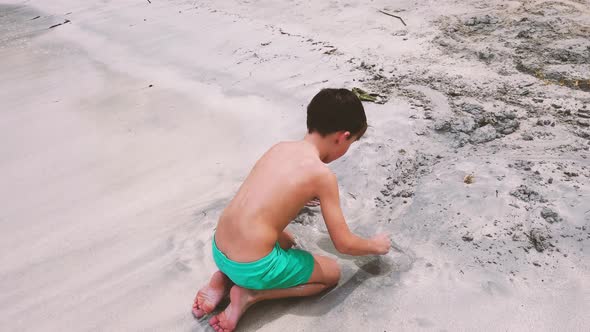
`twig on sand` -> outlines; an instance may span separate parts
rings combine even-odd
[[[53,25],[48,28],[48,29],[52,29],[59,26],[72,22],[70,20],[66,19],[64,22]]]
[[[151,4],[151,1],[150,0],[146,0],[149,1],[147,2]]]
[[[403,19],[399,16],[388,13],[382,10],[377,10],[380,12],[384,14],[392,17],[397,18],[402,22],[404,26],[407,26]]]
[[[403,249],[396,243],[392,240],[390,240],[390,244],[391,248],[399,252],[404,253],[405,253]]]
[[[42,16],[37,16],[33,18],[30,20],[35,20],[41,17]]]

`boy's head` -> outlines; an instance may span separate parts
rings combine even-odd
[[[324,138],[331,137],[334,144],[330,162],[344,155],[352,143],[362,137],[367,128],[367,121],[363,106],[358,97],[352,91],[345,89],[335,89],[330,88],[322,90],[314,96],[307,108],[307,126],[309,134],[318,133]]]

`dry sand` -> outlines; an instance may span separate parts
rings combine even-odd
[[[382,230],[391,232],[399,248],[384,258],[356,258],[336,255],[317,209],[305,209],[290,228],[304,248],[337,257],[344,270],[340,287],[315,298],[266,302],[252,308],[239,325],[241,331],[465,331],[587,331],[590,327],[590,152],[590,1],[566,1],[274,1],[72,1],[0,1],[0,331],[200,331],[209,328],[192,317],[190,309],[195,292],[215,269],[208,249],[217,217],[257,158],[276,141],[302,138],[305,131],[305,104],[322,87],[359,87],[381,95],[386,104],[365,104],[371,128],[347,156],[331,165],[340,179],[343,207],[353,230],[366,235]],[[381,13],[378,9],[402,17],[405,22]]]

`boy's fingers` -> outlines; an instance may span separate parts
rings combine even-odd
[[[306,204],[307,207],[312,207],[319,206],[320,204],[320,200],[317,198],[315,198],[311,200],[307,203]]]

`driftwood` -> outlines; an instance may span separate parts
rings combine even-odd
[[[386,15],[396,18],[400,20],[404,26],[407,26],[403,19],[399,16],[388,13],[382,10],[377,10],[380,12]]]

